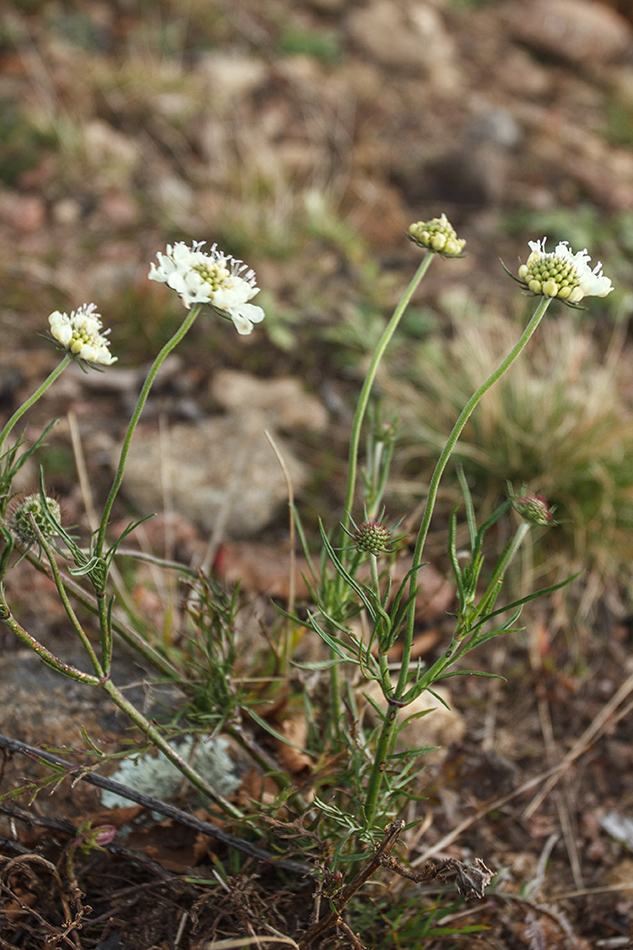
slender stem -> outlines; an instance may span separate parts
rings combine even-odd
[[[437,463],[429,484],[427,500],[417,538],[413,556],[413,566],[420,565],[424,546],[434,509],[441,478],[451,454],[469,418],[482,398],[505,373],[518,357],[529,341],[545,314],[552,298],[542,297],[531,319],[515,345],[506,357],[469,399],[456,422]],[[407,617],[400,674],[395,697],[400,698],[404,692],[408,677],[410,656],[413,639],[415,612],[415,599],[412,597]],[[410,581],[410,592],[412,596],[417,586],[417,572],[413,572]]]
[[[147,563],[165,570],[172,570],[181,573],[185,576],[195,579],[199,577],[199,572],[195,569],[184,564],[157,556],[150,553],[139,550],[118,547],[116,553],[116,557],[129,557],[138,561]],[[88,556],[88,551],[82,548],[82,552]]]
[[[42,534],[33,518],[33,527],[37,532],[39,542],[46,554],[56,588],[67,615],[72,625],[89,657],[96,675],[101,678],[104,674],[104,670],[94,650],[73,609],[64,586],[52,549]]]
[[[177,752],[165,739],[159,730],[147,720],[137,708],[127,700],[120,690],[114,685],[109,678],[101,682],[101,686],[114,702],[151,741],[180,772],[201,792],[212,800],[227,814],[237,818],[242,817],[242,813],[214,788],[184,759]]]
[[[4,427],[0,436],[0,450],[15,425],[26,411],[36,402],[58,377],[73,359],[73,354],[67,353],[57,366],[46,379],[38,388],[14,413],[10,418]]]
[[[114,502],[120,488],[131,443],[136,427],[159,368],[169,354],[185,336],[195,321],[202,306],[198,305],[189,311],[186,318],[178,330],[162,348],[154,361],[143,386],[124,438],[117,470],[110,492],[106,501],[101,519],[95,548],[95,552],[100,558],[103,554],[107,526]]]
[[[98,677],[84,672],[69,664],[65,663],[47,649],[21,626],[14,618],[6,601],[2,585],[0,585],[0,620],[31,649],[35,652],[44,663],[58,672],[80,682],[91,685],[99,685],[100,681]]]
[[[111,616],[108,604],[108,600],[105,593],[97,591],[97,600],[99,620],[101,636],[101,662],[105,675],[109,675],[111,666],[113,641]]]
[[[522,521],[518,529],[513,537],[507,545],[494,571],[486,590],[480,599],[480,613],[492,608],[496,594],[496,589],[498,589],[503,581],[504,574],[530,529],[530,525],[526,522]],[[492,599],[492,604],[488,605]]]
[[[353,421],[350,441],[346,492],[341,525],[340,545],[344,552],[347,537],[346,530],[349,527],[357,477],[358,456],[362,427],[367,408],[372,387],[383,355],[416,289],[426,272],[434,256],[432,252],[427,252],[411,281],[397,305],[392,316],[381,337],[374,353],[360,393]],[[340,681],[338,664],[333,664],[330,674],[331,720],[335,729],[339,729],[339,724],[342,720],[340,701]],[[342,577],[338,573],[334,581],[336,598],[340,599],[342,587]]]
[[[369,557],[371,584],[377,603],[381,603],[380,581],[378,567],[378,556],[370,552]],[[374,632],[380,660],[385,659],[381,646],[384,634],[384,621],[382,617],[379,617],[374,628]],[[381,669],[383,669],[382,662]]]
[[[409,285],[397,305],[391,318],[382,335],[374,353],[359,396],[352,427],[349,451],[347,485],[342,522],[343,528],[348,528],[352,509],[356,483],[359,447],[362,427],[367,408],[372,387],[381,361],[387,347],[418,285],[422,279],[435,255],[429,251],[421,263]],[[344,543],[345,535],[343,530],[341,543]]]
[[[539,302],[534,314],[515,345],[507,356],[469,399],[455,424],[437,463],[430,482],[427,500],[417,538],[413,559],[414,566],[420,566],[424,547],[437,496],[440,481],[449,458],[465,425],[482,397],[505,373],[520,354],[537,328],[552,299],[543,297]],[[399,707],[394,703],[388,706],[377,745],[374,763],[368,782],[365,806],[365,820],[368,825],[373,821],[387,756],[395,740]],[[394,696],[396,702],[401,701],[405,692],[408,679],[415,620],[415,592],[417,584],[417,572],[413,572],[410,581],[411,602],[407,615],[400,672]],[[433,680],[432,674],[438,674],[453,658],[453,641],[449,648],[423,677],[429,685]]]
[[[338,924],[342,911],[350,900],[379,868],[387,861],[392,850],[405,825],[404,820],[398,820],[386,827],[383,840],[374,853],[357,873],[349,884],[345,885],[335,896],[331,901],[332,909],[325,913],[298,941],[298,950],[306,950],[325,933]]]
[[[26,631],[13,617],[4,596],[4,590],[0,584],[0,620],[38,655],[43,662],[57,671],[75,680],[89,685],[100,686],[129,718],[199,791],[210,798],[227,814],[237,818],[243,817],[241,812],[204,780],[202,776],[183,759],[164,738],[160,731],[141,714],[125,697],[109,678],[90,675],[62,661],[48,650]]]
[[[378,568],[378,556],[370,552],[369,557],[370,571],[372,586],[375,595],[378,601],[380,598],[380,588]]]
[[[172,679],[178,676],[178,672],[172,664],[152,647],[134,630],[112,617],[112,625],[117,634],[133,649],[165,676]],[[79,585],[75,579],[64,576],[64,585],[88,611],[98,615],[99,611],[95,596],[87,592]],[[30,564],[41,573],[47,576],[52,576],[44,563],[29,552],[26,557]],[[187,573],[188,569],[186,567],[182,569]]]

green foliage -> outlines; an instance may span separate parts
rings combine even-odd
[[[132,554],[121,545],[138,525],[130,522],[112,542],[112,516],[136,428],[161,365],[192,328],[201,311],[184,290],[192,285],[231,321],[258,290],[253,272],[246,282],[219,254],[205,258],[181,244],[152,276],[173,285],[186,304],[168,342],[155,340],[172,311],[160,306],[152,319],[152,296],[125,301],[122,306],[137,311],[130,334],[158,352],[140,390],[126,430],[111,487],[89,538],[82,543],[68,532],[45,499],[44,474],[40,479],[40,504],[44,509],[43,529],[28,515],[41,556],[22,555],[52,579],[71,631],[89,659],[90,674],[55,655],[18,622],[0,585],[0,620],[50,667],[78,683],[102,690],[218,814],[262,838],[270,828],[295,827],[304,855],[322,868],[325,881],[337,866],[365,862],[377,844],[386,849],[369,861],[366,879],[381,866],[399,870],[395,861],[383,862],[406,823],[399,817],[420,795],[425,748],[409,749],[399,743],[402,727],[429,711],[411,705],[426,692],[438,699],[437,684],[448,677],[483,674],[462,664],[469,653],[492,638],[514,632],[524,604],[567,583],[513,597],[503,591],[508,568],[533,526],[508,515],[513,499],[473,495],[466,474],[458,477],[461,501],[446,517],[448,558],[454,573],[457,601],[453,632],[427,665],[412,661],[420,567],[441,481],[451,454],[457,450],[472,478],[476,464],[528,485],[527,459],[541,472],[547,455],[559,479],[570,454],[560,456],[561,447],[589,442],[575,461],[576,481],[592,476],[587,499],[595,501],[597,481],[615,446],[616,398],[609,401],[615,368],[597,377],[588,346],[578,349],[570,321],[551,322],[536,351],[546,363],[504,377],[539,327],[551,302],[543,297],[521,331],[499,321],[461,326],[445,349],[419,338],[420,312],[411,316],[399,350],[400,419],[381,405],[370,409],[371,393],[385,354],[435,254],[424,255],[387,322],[381,316],[380,296],[389,293],[357,240],[322,194],[313,192],[306,202],[301,229],[307,241],[328,241],[356,271],[363,293],[353,321],[340,333],[359,347],[363,378],[350,431],[345,501],[341,524],[321,523],[316,554],[295,506],[292,522],[307,561],[305,603],[272,612],[252,632],[253,616],[244,621],[238,588],[230,590],[202,572],[140,554],[156,570],[177,571],[186,581],[186,595],[176,608],[173,583],[164,586],[164,638],[149,630],[158,626],[138,610],[117,569],[118,558]],[[390,471],[401,422],[419,439],[414,450],[436,457],[409,567],[396,583],[391,572],[402,540],[386,509]],[[254,785],[245,813],[172,744],[175,733],[225,733],[238,743],[253,765]],[[113,651],[119,634],[184,694],[168,727],[156,725],[116,686],[112,674]],[[41,439],[32,447],[7,441],[23,414],[42,397],[73,359],[72,347],[38,389],[15,411],[0,434],[5,500],[22,459],[42,450]],[[404,930],[414,940],[460,934],[430,912],[407,915],[400,907],[392,919],[385,910],[382,926],[399,941]],[[5,545],[0,570],[8,572],[20,539],[10,520],[0,526]],[[296,648],[305,635],[322,647],[306,661],[296,661]],[[493,386],[497,395],[484,400],[493,420],[475,409]],[[391,652],[398,642],[403,653],[395,676]],[[468,542],[457,541],[464,510]],[[83,626],[86,608],[99,631]],[[218,281],[227,302],[214,304]],[[361,535],[354,518],[371,526]],[[204,295],[199,290],[200,275],[209,283]]]
[[[328,63],[340,61],[342,53],[340,39],[337,32],[322,30],[307,30],[294,27],[287,27],[278,41],[277,48],[282,55],[304,55]]]
[[[459,902],[442,900],[432,903],[420,895],[416,887],[416,893],[408,896],[408,890],[395,901],[391,901],[387,898],[354,900],[351,905],[355,928],[365,935],[372,934],[371,944],[374,950],[393,950],[399,948],[423,947],[430,938],[437,937],[447,938],[441,942],[443,950],[460,947],[461,942],[451,943],[450,937],[458,938],[469,934],[485,932],[489,928],[481,924],[448,924],[449,917],[464,906]]]
[[[238,603],[238,591],[228,591],[208,577],[201,577],[197,583],[190,582],[190,589],[186,604],[191,627],[180,656],[174,658],[182,672],[181,684],[189,698],[188,704],[178,714],[193,728],[202,727],[214,733],[232,719],[243,698],[244,689],[237,677],[236,630],[235,626]]]

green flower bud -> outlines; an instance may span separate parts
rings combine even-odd
[[[520,516],[528,523],[533,525],[550,526],[555,524],[553,514],[546,500],[541,496],[537,494],[528,492],[524,492],[523,494],[514,496],[512,500],[512,505]]]
[[[374,521],[365,521],[355,531],[353,538],[356,549],[360,552],[367,552],[377,556],[388,551],[391,538],[391,533],[382,523]]]
[[[410,225],[407,233],[410,240],[420,246],[447,257],[453,257],[460,256],[466,242],[462,239],[458,239],[455,231],[444,214],[439,218],[435,218],[428,222],[418,222]]]
[[[52,538],[55,534],[55,530],[49,521],[44,510],[40,494],[30,494],[15,502],[10,518],[10,525],[15,533],[24,544],[29,545],[39,542],[39,537],[32,521],[34,521],[41,534],[45,538]],[[61,510],[58,501],[54,498],[46,496],[46,505],[51,515],[56,521],[61,522]]]

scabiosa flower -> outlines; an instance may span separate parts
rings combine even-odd
[[[48,519],[39,493],[19,497],[13,504],[9,519],[10,526],[17,536],[25,545],[29,546],[38,542],[39,537],[33,523],[34,521],[43,538],[51,538],[56,534],[55,529]],[[45,496],[46,506],[50,514],[57,522],[61,522],[61,509],[58,501],[53,497]]]
[[[520,282],[526,290],[532,294],[558,298],[568,305],[576,305],[586,296],[605,296],[613,290],[611,280],[602,274],[602,264],[598,263],[593,270],[589,267],[590,257],[586,249],[573,253],[568,242],[560,242],[553,252],[545,252],[546,237],[540,241],[528,242],[531,252],[525,264],[521,265],[518,272]]]
[[[232,320],[238,332],[243,335],[251,334],[254,324],[263,321],[265,314],[261,307],[248,303],[258,292],[255,273],[242,262],[219,251],[214,243],[208,254],[200,250],[205,242],[194,241],[191,249],[183,242],[167,246],[166,253],[157,252],[159,264],[150,264],[149,279],[164,282],[180,296],[185,307],[190,308],[193,304],[208,303],[222,315]]]
[[[80,359],[90,363],[97,363],[109,365],[116,361],[118,357],[113,357],[108,348],[110,344],[106,337],[110,330],[102,331],[102,321],[95,304],[83,304],[69,315],[64,312],[56,311],[49,316],[50,331],[55,340],[64,348]]]
[[[533,525],[550,526],[555,524],[553,513],[547,501],[540,495],[526,491],[523,488],[521,493],[516,495],[512,499],[512,505],[520,516],[528,523]]]
[[[376,556],[389,551],[389,545],[391,541],[391,532],[381,522],[373,520],[367,520],[357,527],[353,535],[354,545],[359,552],[367,552]]]
[[[466,243],[465,239],[458,239],[454,229],[444,214],[439,218],[435,218],[427,222],[418,222],[410,225],[407,233],[410,240],[420,246],[447,257],[455,257],[460,256]]]

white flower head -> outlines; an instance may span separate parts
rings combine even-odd
[[[180,296],[185,307],[190,308],[193,304],[208,303],[223,315],[232,320],[238,332],[243,335],[251,334],[254,324],[263,321],[265,314],[261,307],[248,303],[259,291],[256,282],[255,273],[242,262],[219,251],[214,243],[208,254],[202,251],[203,242],[194,241],[190,248],[183,242],[167,246],[166,253],[158,252],[159,266],[151,262],[149,279],[164,282]]]
[[[118,357],[113,357],[108,348],[110,344],[106,337],[110,330],[102,331],[102,321],[94,303],[84,304],[69,315],[64,312],[56,311],[49,316],[50,333],[61,346],[80,359],[90,363],[109,365],[116,361]]]
[[[526,263],[521,265],[518,272],[520,281],[527,290],[534,294],[558,298],[570,305],[576,305],[586,296],[605,296],[613,290],[611,280],[602,274],[602,264],[598,263],[592,270],[589,266],[590,258],[586,249],[573,253],[568,243],[564,241],[559,243],[553,252],[545,252],[546,237],[540,241],[528,242],[531,252]]]

